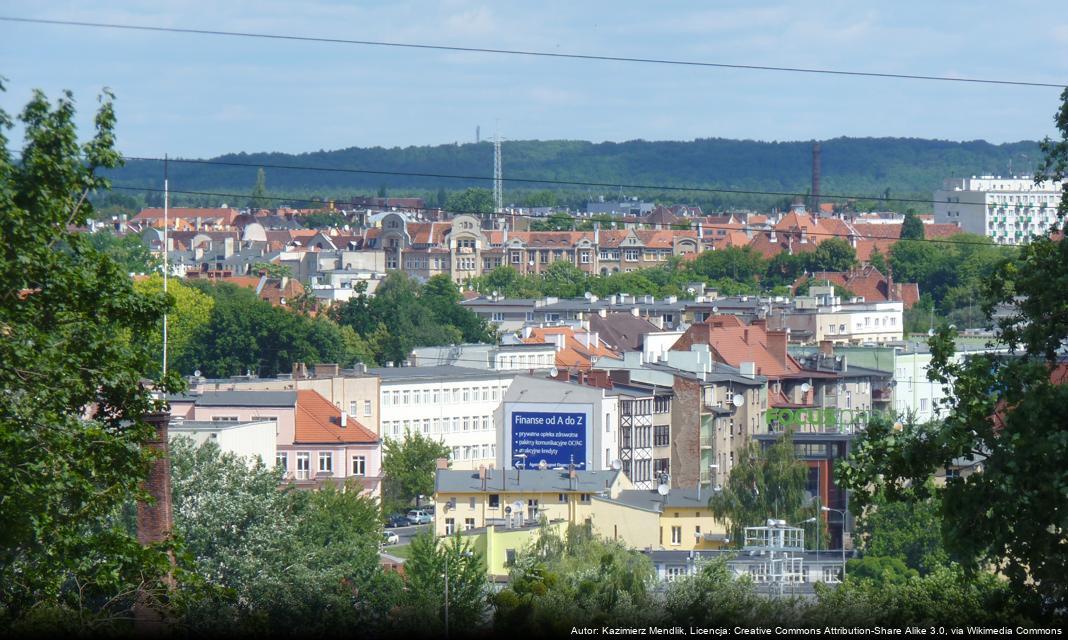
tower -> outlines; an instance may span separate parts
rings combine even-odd
[[[503,190],[502,167],[501,146],[499,132],[495,134],[494,147],[494,169],[493,192],[495,211],[499,213],[503,210]]]

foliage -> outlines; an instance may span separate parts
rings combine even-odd
[[[271,278],[292,278],[293,274],[292,270],[289,266],[285,265],[268,262],[255,262],[250,265],[249,272],[252,275],[265,275]]]
[[[537,219],[531,223],[530,228],[533,231],[569,231],[576,229],[576,221],[572,216],[567,213],[561,212],[554,212],[543,219]]]
[[[926,575],[938,568],[949,564],[949,558],[942,543],[941,493],[930,484],[924,490],[926,497],[908,501],[892,501],[881,495],[876,495],[862,517],[857,520],[856,531],[860,538],[860,548],[865,557],[870,556],[900,560],[907,568],[919,571],[922,575]]]
[[[925,237],[924,225],[922,220],[911,211],[904,215],[900,236],[901,239],[916,240],[923,240]]]
[[[143,295],[166,300],[170,309],[167,320],[168,332],[168,355],[185,354],[191,347],[191,342],[210,321],[215,301],[211,297],[192,287],[186,285],[179,279],[169,279],[166,299],[163,290],[163,279],[161,275],[156,274],[148,278],[134,282],[134,290]],[[147,341],[148,348],[157,355],[162,354],[162,319],[157,325],[157,329],[149,334]],[[151,369],[144,372],[158,374],[162,365],[158,357]]]
[[[99,170],[118,166],[121,158],[113,148],[115,119],[111,95],[105,92],[95,119],[95,134],[85,144],[78,144],[73,99],[69,91],[53,104],[37,91],[18,118],[25,134],[20,161],[12,159],[5,133],[14,121],[0,110],[0,300],[0,504],[0,627],[17,626],[28,632],[42,630],[39,625],[87,630],[125,622],[136,588],[161,589],[163,576],[172,570],[167,547],[143,547],[115,516],[123,506],[146,494],[138,490],[152,454],[143,446],[155,433],[142,416],[158,407],[140,380],[158,356],[151,348],[151,337],[167,305],[161,298],[141,295],[133,288],[126,267],[95,247],[92,238],[68,230],[83,225],[94,214],[87,193],[109,187]],[[173,376],[164,387],[179,387]],[[131,340],[115,340],[115,335],[129,335]]]
[[[113,259],[127,273],[140,273],[144,274],[156,272],[161,268],[161,261],[153,255],[146,245],[142,242],[140,237],[134,234],[126,234],[122,236],[118,236],[109,231],[98,231],[87,235],[90,244],[95,250]]]
[[[297,217],[297,221],[306,228],[312,229],[339,228],[347,225],[349,221],[344,214],[328,211],[320,211],[315,213],[305,214]]]
[[[374,296],[368,296],[362,282],[358,285],[357,294],[348,301],[331,308],[332,318],[341,325],[351,327],[366,343],[376,362],[400,362],[408,358],[413,348],[420,346],[433,346],[469,342],[493,342],[495,337],[487,323],[472,312],[457,304],[461,298],[459,290],[446,275],[433,276],[425,286],[401,271],[392,271],[378,287]]]
[[[838,272],[847,271],[857,264],[856,253],[848,241],[840,238],[829,238],[820,242],[809,261],[809,271],[825,271]]]
[[[203,325],[194,333],[188,349],[183,353],[174,353],[176,365],[186,375],[199,368],[208,377],[224,377],[252,372],[265,377],[290,372],[294,362],[329,362],[349,366],[357,356],[343,338],[340,326],[325,318],[312,319],[284,308],[278,308],[258,298],[253,290],[226,283],[196,282],[189,284],[215,300],[210,322]]]
[[[721,627],[735,625],[767,625],[776,620],[784,620],[783,609],[776,600],[758,596],[748,578],[735,578],[723,559],[718,559],[701,566],[696,575],[678,579],[672,583],[665,596],[664,617],[669,624],[682,626]]]
[[[871,581],[881,585],[892,584],[900,584],[919,575],[918,571],[906,565],[900,557],[894,557],[874,555],[866,555],[859,559],[851,559],[846,562],[848,579]]]
[[[792,436],[788,430],[782,434],[782,438],[761,452],[758,444],[748,443],[739,455],[739,460],[731,470],[726,486],[712,494],[708,504],[717,521],[729,523],[729,534],[732,543],[739,547],[744,543],[744,527],[761,526],[770,518],[781,519],[794,526],[804,526],[807,547],[816,548],[816,526],[822,526],[822,517],[815,523],[801,524],[807,519],[821,515],[819,502],[810,500],[805,489],[808,475],[807,466],[796,458]],[[820,536],[822,544],[827,542],[826,530]]]
[[[483,188],[468,188],[461,192],[450,193],[445,203],[445,210],[450,212],[472,214],[480,214],[493,213],[495,206],[492,192]]]
[[[419,433],[405,432],[403,439],[386,439],[383,452],[384,500],[386,513],[404,510],[420,496],[428,497],[434,494],[434,476],[437,459],[450,457],[450,451],[448,447]]]
[[[648,618],[653,600],[649,589],[652,583],[653,571],[649,559],[639,552],[627,549],[617,542],[604,540],[592,535],[585,527],[571,525],[563,538],[543,525],[534,546],[518,553],[511,574],[511,584],[491,599],[495,609],[494,626],[499,631],[521,628],[536,636],[553,636],[569,633],[572,626],[598,626],[604,624],[619,626],[641,626]]]
[[[257,170],[255,186],[252,191],[249,199],[247,203],[247,207],[253,210],[264,209],[270,207],[270,200],[267,196],[265,172],[262,167]]]
[[[472,548],[470,542],[462,539],[458,533],[446,541],[426,532],[412,539],[408,559],[405,564],[406,590],[403,607],[399,614],[401,624],[391,630],[423,635],[443,632],[445,621],[445,584],[446,562],[448,569],[448,624],[451,630],[464,634],[482,626],[485,617],[487,586],[484,560],[480,553]]]

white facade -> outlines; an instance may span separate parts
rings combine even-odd
[[[613,462],[619,459],[619,395],[610,395],[606,389],[520,374],[508,390],[495,414],[497,423],[501,426],[497,431],[497,465],[504,468],[513,468],[511,430],[507,413],[514,411],[541,411],[549,413],[588,412],[589,437],[586,443],[586,461],[575,461],[583,464],[582,469],[596,471],[611,470]]]
[[[168,431],[170,439],[181,436],[190,437],[198,446],[208,441],[214,441],[223,453],[229,453],[246,458],[250,465],[254,465],[257,458],[269,467],[276,461],[277,440],[276,436],[277,422],[265,420],[250,422],[222,421],[188,421],[181,419],[171,420]]]
[[[781,323],[794,332],[804,332],[808,341],[815,342],[829,341],[839,344],[883,343],[903,340],[903,302],[843,302],[839,297],[826,295],[795,299],[795,310],[782,318]],[[813,290],[822,289],[812,286]]]
[[[1045,235],[1057,219],[1056,212],[1062,197],[1061,185],[1050,180],[1037,185],[1030,177],[975,176],[971,178],[946,180],[942,189],[934,192],[934,213],[936,223],[954,223],[967,232],[990,237],[1000,244],[1014,245],[1026,243],[1032,235]]]
[[[373,371],[381,376],[381,433],[384,439],[402,439],[407,430],[440,441],[451,450],[452,469],[476,469],[481,465],[492,465],[497,457],[497,430],[494,420],[494,414],[514,378],[512,373],[483,371],[460,367],[407,367],[378,369]]]

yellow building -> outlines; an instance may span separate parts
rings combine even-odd
[[[543,517],[547,522],[586,525],[596,534],[607,539],[616,540],[633,549],[687,550],[720,548],[727,543],[725,523],[715,523],[707,505],[708,495],[698,497],[696,489],[671,489],[665,496],[650,490],[636,490],[621,471],[516,470],[484,470],[477,471],[437,470],[436,480],[434,532],[439,536],[493,529],[490,538],[515,530],[514,540],[509,539],[507,549],[521,549]]]

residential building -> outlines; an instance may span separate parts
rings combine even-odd
[[[251,467],[259,461],[266,465],[270,465],[275,461],[277,448],[276,425],[273,420],[241,421],[198,421],[175,417],[170,423],[168,432],[169,438],[187,437],[197,445],[210,441],[215,443],[223,453],[229,453],[246,459]]]
[[[450,458],[454,469],[472,469],[497,462],[498,432],[494,416],[516,376],[513,372],[444,365],[376,368],[369,372],[381,378],[381,433],[385,439],[402,439],[406,432],[418,433],[443,443],[451,452]]]
[[[600,357],[615,357],[617,354],[606,346],[597,333],[583,330],[576,330],[567,326],[556,326],[554,327],[526,327],[523,331],[523,343],[539,345],[551,344],[555,347],[554,366],[560,370],[590,370]]]
[[[555,343],[534,343],[516,342],[497,345],[477,344],[465,344],[435,347],[418,347],[412,351],[410,358],[413,366],[439,366],[454,365],[468,368],[492,371],[504,371],[527,372],[534,370],[548,370],[555,366],[557,347]]]
[[[314,390],[291,391],[211,391],[168,398],[173,416],[200,422],[273,422],[276,430],[276,464],[284,469],[288,480],[300,488],[315,488],[327,483],[341,484],[351,481],[356,483],[372,496],[379,496],[381,488],[381,441],[376,435]]]
[[[952,223],[967,232],[990,237],[998,244],[1015,245],[1027,243],[1032,236],[1047,235],[1056,225],[1058,218],[1057,211],[1062,195],[1062,186],[1054,181],[1046,181],[1038,184],[1029,176],[985,176],[945,180],[942,189],[933,192],[935,223]]]

